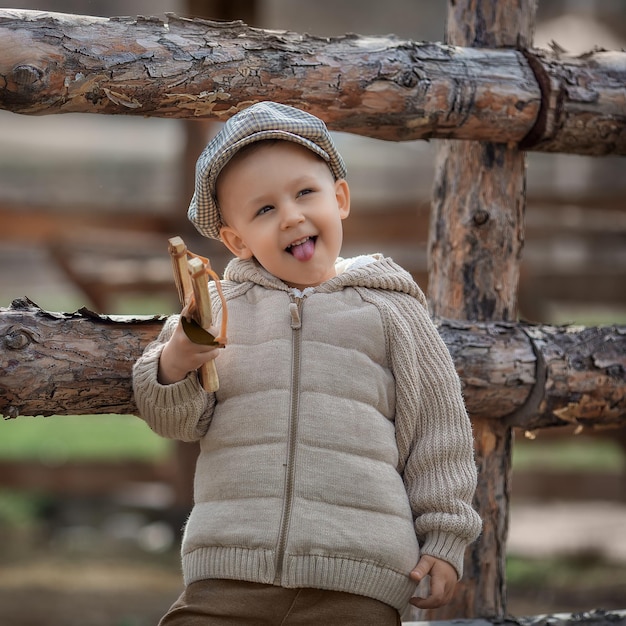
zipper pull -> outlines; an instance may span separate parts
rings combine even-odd
[[[289,310],[291,317],[291,327],[293,330],[297,330],[301,328],[301,320],[299,304],[301,303],[301,299],[297,299],[299,300],[290,302],[289,306]]]

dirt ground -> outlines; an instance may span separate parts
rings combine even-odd
[[[46,537],[35,539],[16,536],[3,546],[3,557],[0,563],[0,625],[5,626],[154,626],[180,592],[181,584],[178,555],[174,549],[161,554],[150,554],[127,543],[106,541],[85,531],[83,538],[73,537],[73,547],[62,541],[51,541]],[[93,539],[97,541],[92,545],[86,545]]]

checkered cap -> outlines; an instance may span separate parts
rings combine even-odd
[[[346,168],[343,160],[336,148],[326,126],[322,120],[304,111],[274,102],[260,102],[243,110],[228,120],[218,134],[211,140],[198,159],[196,166],[195,181],[195,191],[188,210],[188,217],[202,235],[219,240],[219,231],[222,223],[216,196],[216,181],[220,172],[240,149],[252,143],[267,139],[280,139],[294,142],[307,147],[325,160],[336,179],[346,178]]]

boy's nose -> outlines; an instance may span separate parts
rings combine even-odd
[[[295,205],[291,204],[283,207],[281,211],[281,227],[284,229],[290,228],[298,224],[303,222],[305,218],[301,210]]]

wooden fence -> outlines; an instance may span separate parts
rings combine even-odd
[[[505,561],[512,427],[539,428],[553,424],[626,425],[626,327],[561,329],[517,323],[517,289],[524,232],[525,149],[595,155],[626,153],[626,52],[596,51],[576,57],[532,49],[535,3],[530,0],[450,0],[446,45],[354,36],[327,39],[250,28],[239,22],[218,23],[202,20],[108,19],[0,9],[0,108],[23,114],[82,112],[223,120],[257,100],[271,99],[304,107],[323,118],[332,129],[394,140],[439,139],[429,241],[429,293],[432,309],[461,374],[474,426],[480,480],[475,502],[484,522],[484,533],[466,554],[466,577],[452,606],[428,614],[429,619],[480,617],[502,621],[506,614]],[[128,373],[143,345],[157,332],[162,320],[114,320],[88,314],[50,315],[22,301],[0,311],[1,413],[7,417],[29,414],[133,412]]]

